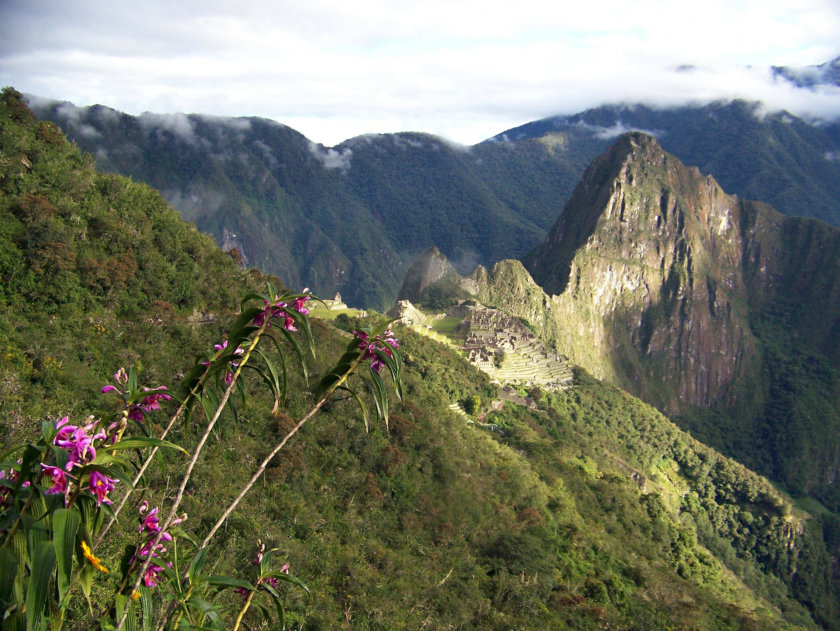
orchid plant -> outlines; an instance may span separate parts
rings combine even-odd
[[[287,356],[291,349],[308,383],[305,349],[315,354],[306,304],[313,298],[307,290],[297,293],[279,292],[269,285],[266,295],[248,294],[225,339],[198,356],[177,390],[139,385],[137,370],[120,368],[101,390],[104,395],[118,398],[120,411],[111,419],[89,417],[78,423],[67,417],[43,423],[40,440],[0,456],[0,624],[3,629],[37,630],[62,628],[77,586],[87,600],[91,623],[105,629],[153,629],[225,629],[225,617],[212,599],[221,589],[236,589],[243,596],[241,608],[232,617],[234,630],[240,629],[255,606],[271,628],[284,628],[285,612],[277,581],[285,581],[306,590],[304,583],[289,573],[288,563],[272,570],[273,551],[259,542],[256,579],[205,575],[202,570],[213,537],[281,449],[340,389],[358,402],[367,430],[370,420],[368,400],[372,401],[378,418],[388,423],[388,392],[382,374],[389,374],[394,395],[401,399],[401,363],[398,340],[387,325],[357,331],[339,360],[314,388],[313,405],[267,455],[238,494],[187,560],[182,555],[191,540],[180,527],[187,515],[178,513],[187,487],[207,441],[235,390],[244,400],[243,376],[246,368],[268,387],[274,399],[273,413],[287,400]],[[139,527],[122,529],[132,540],[126,542],[132,551],[119,568],[110,568],[95,553],[110,528],[120,520],[120,515],[160,448],[176,450],[188,457],[177,492],[166,512],[144,501],[138,505]],[[197,405],[203,410],[206,424],[191,454],[166,438],[177,423],[190,423]],[[110,602],[91,602],[91,591],[96,578],[113,572],[122,573]],[[168,424],[162,429],[154,424],[153,416],[173,407]],[[256,600],[264,596],[274,603],[274,613]],[[140,460],[132,464],[131,453]]]

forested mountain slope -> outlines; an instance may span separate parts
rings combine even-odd
[[[349,304],[386,309],[393,304],[409,264],[421,252],[436,246],[462,274],[469,274],[477,263],[487,267],[504,258],[519,258],[542,241],[588,164],[628,128],[655,132],[668,152],[718,178],[727,192],[769,203],[786,214],[809,216],[840,224],[840,127],[835,123],[811,123],[786,114],[763,115],[758,105],[739,102],[660,110],[640,106],[604,107],[577,115],[534,122],[472,147],[459,146],[426,134],[376,134],[350,139],[333,148],[317,145],[290,128],[265,119],[145,114],[135,118],[101,106],[78,108],[70,104],[34,101],[38,117],[57,123],[81,148],[95,155],[99,168],[131,176],[157,188],[182,214],[226,249],[236,247],[249,264],[282,276],[291,286],[308,286],[325,295],[340,291]]]

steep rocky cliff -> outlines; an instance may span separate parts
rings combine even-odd
[[[671,411],[676,411],[682,403],[704,407],[732,404],[734,384],[743,380],[758,360],[755,341],[749,330],[745,283],[741,266],[743,248],[740,201],[724,193],[713,179],[685,166],[664,152],[651,136],[632,134],[622,137],[589,167],[561,216],[542,245],[526,257],[525,264],[539,284],[556,297],[552,300],[564,320],[577,326],[575,345],[591,347],[584,352],[601,358],[600,365],[591,367],[599,374],[610,378]],[[583,348],[573,352],[583,360]]]

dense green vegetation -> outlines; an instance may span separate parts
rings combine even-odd
[[[836,629],[837,600],[821,524],[831,545],[838,545],[837,523],[801,512],[763,479],[690,438],[652,408],[580,371],[574,389],[560,394],[528,393],[539,400],[538,411],[509,405],[486,415],[486,425],[466,423],[447,408],[449,403],[473,399],[481,409],[497,396],[497,388],[452,350],[398,328],[405,359],[404,402],[393,406],[389,427],[374,427],[366,434],[353,400],[335,401],[283,451],[215,540],[208,563],[213,573],[247,575],[257,536],[273,548],[312,591],[283,590],[292,628],[669,629]],[[42,421],[68,414],[79,419],[110,405],[98,392],[118,366],[142,363],[144,381],[176,385],[189,357],[218,341],[241,295],[261,275],[240,270],[235,260],[177,218],[154,191],[121,177],[100,174],[52,125],[35,121],[13,91],[5,89],[0,106],[1,336],[0,420],[6,444],[30,437]],[[257,382],[247,382],[247,404],[222,419],[186,497],[187,532],[200,536],[274,442],[312,402],[305,383],[290,364],[290,398],[277,416]],[[329,367],[348,341],[343,330],[313,319],[317,355],[309,360],[313,381]],[[184,460],[173,451],[148,477],[138,497],[156,501],[167,496]],[[137,531],[133,517],[125,517],[117,534],[97,552],[107,566],[119,563],[120,537]],[[84,603],[77,603],[67,627],[88,629]],[[188,449],[195,440],[194,426],[183,426],[175,435]],[[98,575],[94,596],[113,587],[110,576]],[[346,313],[335,322],[350,331],[360,324]]]

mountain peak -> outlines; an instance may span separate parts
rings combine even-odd
[[[673,411],[685,403],[707,407],[728,400],[728,388],[740,377],[744,367],[743,358],[753,355],[753,341],[741,308],[745,288],[742,271],[743,239],[740,205],[736,197],[726,195],[712,178],[686,166],[663,150],[654,137],[635,132],[620,136],[611,147],[591,164],[545,241],[524,260],[534,279],[561,303],[593,327],[587,343],[602,347],[602,356],[609,355],[608,349],[621,348],[619,362],[625,368],[602,366],[601,376],[611,376],[631,389]],[[671,393],[655,392],[656,384],[675,376]],[[627,366],[639,366],[643,356],[649,368],[628,375]],[[700,373],[692,367],[704,366]]]
[[[441,283],[448,283],[457,284],[461,278],[453,266],[437,247],[431,247],[418,256],[412,264],[407,272],[397,300],[408,300],[414,303],[421,303],[423,291],[430,286]]]
[[[621,136],[603,153],[591,162],[544,242],[524,258],[524,264],[547,292],[561,294],[568,281],[569,264],[576,251],[582,246],[593,232],[600,216],[608,205],[618,183],[626,179],[630,163],[658,165],[664,161],[664,152],[652,136],[632,131]]]

